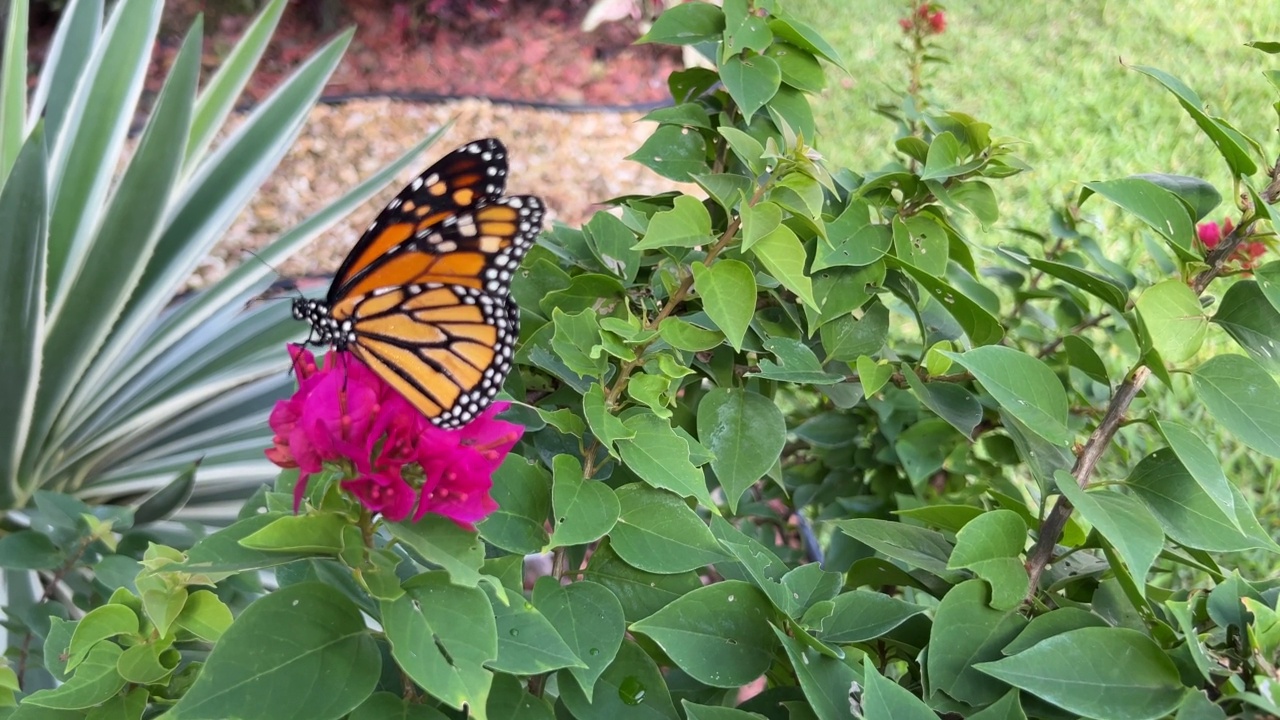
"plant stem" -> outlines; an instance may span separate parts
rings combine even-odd
[[[1150,368],[1140,364],[1117,389],[1102,420],[1079,453],[1071,473],[1079,487],[1085,488],[1101,456],[1109,446],[1133,401],[1151,374]],[[1033,596],[1045,567],[1052,559],[1053,550],[1074,508],[1065,497],[1060,496],[1042,524],[1036,544],[1028,557],[1027,568],[1029,578],[1028,597]]]

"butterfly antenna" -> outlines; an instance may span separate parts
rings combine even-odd
[[[301,292],[294,278],[285,276],[279,269],[266,261],[254,251],[245,249],[245,252],[253,257],[267,267],[277,276],[277,280],[262,293],[249,299],[245,304],[244,309],[246,310],[259,303],[273,300],[290,299],[290,292],[302,298]]]

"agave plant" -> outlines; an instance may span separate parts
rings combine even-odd
[[[436,138],[429,138],[377,174],[258,253],[265,262],[244,263],[210,288],[176,303],[174,295],[227,229],[292,143],[353,35],[349,29],[319,49],[229,134],[221,131],[270,38],[288,0],[270,0],[214,76],[199,88],[202,24],[198,18],[187,34],[131,152],[126,152],[163,6],[162,0],[119,0],[108,16],[102,0],[71,0],[65,8],[34,92],[28,98],[26,71],[28,0],[14,0],[8,17],[0,82],[0,224],[0,339],[0,510],[22,509],[41,488],[94,499],[148,495],[183,477],[196,479],[185,517],[213,522],[233,517],[240,499],[274,472],[261,453],[269,443],[265,412],[291,383],[281,343],[297,337],[301,327],[277,304],[244,305],[274,280],[271,268],[369,198]]]

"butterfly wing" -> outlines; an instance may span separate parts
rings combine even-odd
[[[328,295],[329,304],[350,293],[353,286],[403,250],[423,247],[431,230],[499,198],[504,190],[507,173],[507,152],[500,140],[489,138],[472,142],[449,153],[410,182],[377,217],[353,248],[336,274]]]
[[[462,426],[483,410],[501,388],[510,368],[513,344],[518,336],[518,312],[508,298],[511,275],[540,232],[544,211],[541,202],[533,196],[500,197],[506,173],[506,151],[497,140],[481,140],[454,151],[417,178],[385,209],[346,259],[329,291],[329,311],[340,326],[350,322],[351,350],[441,428]]]
[[[507,298],[493,298],[482,291],[462,286],[431,283],[369,295],[356,304],[352,320],[357,342],[350,347],[358,357],[440,427],[451,428],[466,424],[485,408],[501,388],[511,366],[513,344],[518,336],[518,320]]]

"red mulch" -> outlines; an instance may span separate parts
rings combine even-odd
[[[259,100],[315,49],[346,26],[356,25],[356,36],[326,90],[326,95],[410,92],[491,97],[556,103],[626,105],[667,99],[666,75],[679,66],[679,53],[668,47],[631,44],[640,32],[635,22],[608,23],[588,34],[580,29],[589,1],[580,0],[293,0],[286,10],[270,46],[246,93],[246,100]],[[205,72],[211,73],[251,21],[253,16],[209,9],[235,7],[232,1],[171,0],[167,6],[148,91],[157,91],[195,11],[206,11]],[[37,3],[31,40],[32,68],[38,68],[56,19],[47,14],[41,18]],[[442,22],[428,12],[431,5],[478,6],[481,10],[459,11]]]

